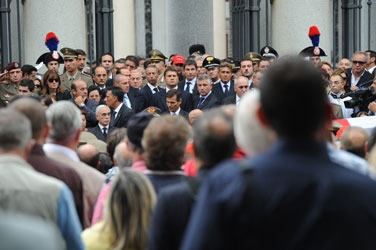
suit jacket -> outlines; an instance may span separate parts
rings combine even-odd
[[[199,100],[199,96],[195,97],[194,98],[194,109],[199,109],[204,110],[208,109],[213,108],[220,105],[220,102],[212,92],[209,96],[207,96],[203,103],[198,107]]]
[[[189,113],[181,109],[180,108],[179,116],[180,116],[184,117],[188,122],[189,120]],[[167,110],[168,111],[164,112],[164,114],[171,115],[169,111]]]
[[[221,101],[226,97],[223,91],[221,83],[220,82],[213,85],[212,90],[213,94],[216,96],[219,101]],[[230,84],[228,96],[235,94],[234,87],[234,82],[231,81]]]
[[[117,129],[110,126],[107,132],[107,138],[105,138],[99,126],[99,125],[96,126],[92,128],[89,128],[88,131],[89,132],[93,134],[98,138],[96,139],[103,141],[107,143],[108,135],[115,130]]]
[[[83,184],[81,178],[75,170],[69,166],[63,163],[59,162],[47,157],[42,148],[39,144],[35,144],[27,160],[28,163],[33,166],[34,169],[39,172],[63,181],[69,188],[72,192],[76,207],[77,213],[80,219],[81,225],[84,226],[84,214],[83,191]]]
[[[287,139],[277,141],[268,152],[255,157],[243,165],[244,169],[240,167],[240,163],[228,162],[214,168],[208,175],[200,190],[200,198],[197,202],[190,218],[189,225],[185,233],[184,242],[180,249],[285,249],[373,249],[376,242],[376,220],[369,220],[376,217],[376,182],[369,178],[334,162],[328,153],[327,144],[309,139]],[[361,228],[367,232],[354,235],[354,228]]]
[[[364,73],[362,76],[361,76],[356,86],[358,86],[358,87],[362,84],[371,80],[372,80],[372,76],[366,69]],[[351,86],[352,72],[351,74],[352,69],[350,68],[345,70],[347,71],[347,72],[349,76],[348,84],[347,88],[345,87],[347,90],[345,91],[348,91]]]
[[[225,105],[232,104],[236,104],[236,94],[234,95],[230,95],[226,97],[222,100],[222,104]]]
[[[95,204],[96,200],[105,181],[105,176],[97,170],[80,161],[76,161],[72,159],[63,153],[59,152],[46,152],[47,156],[57,161],[67,165],[73,168],[78,174],[81,178],[83,185],[84,210],[84,228],[90,227]]]
[[[150,106],[154,106],[159,108],[163,112],[169,111],[166,103],[166,90],[163,90],[159,92],[152,95],[152,98],[150,102]],[[180,105],[181,109],[185,110],[189,112],[193,109],[193,100],[192,96],[189,92],[183,91],[181,93],[182,102]]]
[[[134,113],[134,111],[130,109],[123,104],[122,105],[122,106],[119,111],[119,112],[116,117],[116,119],[113,119],[113,114],[111,117],[110,127],[114,127],[118,128],[127,127],[127,124],[129,119]]]
[[[135,111],[136,111],[138,105],[137,100],[137,95],[139,91],[138,89],[131,87],[130,88],[130,89],[128,93],[127,94],[128,97],[131,104],[132,110]]]
[[[97,122],[96,115],[96,109],[98,105],[98,103],[92,100],[88,99],[86,99],[84,103],[85,103],[85,105],[82,109],[85,111],[86,115],[87,125],[86,127],[92,127],[96,126]],[[75,102],[74,99],[75,98],[73,98],[69,100],[74,103],[77,107],[81,109],[81,107],[78,107]]]
[[[186,92],[190,93],[189,91],[185,91],[185,79],[184,79],[178,82],[178,90],[182,92]],[[197,79],[194,83],[193,81],[194,86],[192,94],[192,96],[198,96],[199,94],[197,86]]]
[[[138,91],[136,98],[137,99],[137,103],[136,112],[140,112],[145,109],[151,106],[150,104],[153,94],[151,90],[148,85],[143,86],[140,91]],[[164,88],[162,88],[158,86],[158,88],[159,92],[164,91]]]

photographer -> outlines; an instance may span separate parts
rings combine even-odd
[[[372,111],[372,115],[375,115],[376,111],[376,103],[375,101],[371,101],[373,102],[369,103],[368,108],[371,113]],[[376,78],[374,78],[372,83],[370,87],[374,88],[373,89],[373,95],[376,95]]]

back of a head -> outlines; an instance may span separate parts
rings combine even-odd
[[[31,124],[27,117],[20,112],[14,109],[8,108],[0,109],[0,152],[7,152],[13,150],[24,150],[27,146],[32,136],[31,128]]]
[[[235,139],[233,131],[233,126],[231,118],[223,111],[219,109],[214,109],[205,112],[196,120],[193,126],[193,139],[195,155],[203,164],[202,168],[211,168],[224,160],[232,157],[236,147]]]
[[[285,57],[278,60],[267,69],[260,84],[260,88],[262,109],[269,124],[276,131],[279,136],[284,137],[300,138],[305,137],[313,137],[322,125],[325,119],[329,117],[328,100],[325,87],[325,82],[317,68],[311,63],[296,57]]]
[[[156,195],[153,187],[147,177],[142,173],[129,169],[123,169],[114,180],[106,203],[104,219],[105,227],[107,227],[111,233],[111,236],[113,240],[112,247],[114,249],[146,249],[147,239],[147,234],[151,220],[152,211],[156,202]]]
[[[185,119],[181,116],[175,116],[165,115],[160,117],[156,117],[152,119],[146,128],[142,140],[142,145],[145,151],[145,159],[148,169],[153,170],[179,170],[183,161],[186,144],[190,134],[189,126]]]
[[[108,137],[107,144],[107,151],[112,161],[113,161],[113,158],[116,146],[122,141],[126,138],[127,134],[127,129],[125,128],[119,128],[110,133]]]
[[[257,88],[254,90],[249,92],[244,95],[238,107],[237,108],[234,120],[234,131],[237,144],[250,155],[255,155],[266,151],[271,145],[273,141],[272,131],[262,125],[256,115],[257,111],[260,106],[260,94]]]
[[[42,132],[46,125],[47,121],[45,111],[43,107],[39,102],[32,98],[28,97],[23,97],[25,98],[20,98],[9,104],[9,107],[17,110],[24,114],[30,121],[31,122],[32,130],[32,138],[35,139],[39,139],[42,133]]]
[[[61,143],[70,142],[74,138],[77,131],[81,129],[82,125],[82,122],[80,110],[70,101],[60,101],[53,104],[47,109],[46,113],[47,117],[47,121],[51,124],[51,128],[49,136],[49,139],[56,143]]]
[[[341,149],[345,150],[354,154],[362,158],[365,158],[366,154],[366,144],[368,139],[368,135],[367,131],[360,127],[351,126],[346,129],[341,135],[340,140]]]

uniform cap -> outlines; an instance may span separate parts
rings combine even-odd
[[[156,49],[152,49],[154,50],[151,50],[148,54],[150,60],[159,60],[163,61],[168,58],[164,56],[162,52]]]
[[[192,55],[194,53],[200,53],[201,55],[205,54],[206,51],[204,45],[200,44],[193,44],[195,45],[191,45],[189,48],[189,54]]]
[[[16,62],[11,62],[13,63],[8,64],[7,68],[6,68],[8,72],[11,70],[21,68],[21,67],[20,63]]]
[[[64,60],[67,59],[73,59],[78,57],[78,55],[77,51],[71,48],[64,47],[66,48],[63,48],[59,51],[63,54],[63,58]]]
[[[220,64],[221,63],[220,60],[212,56],[209,56],[205,58],[203,62],[203,67],[209,69],[214,67],[218,67]]]
[[[248,52],[244,57],[244,59],[249,59],[253,62],[257,62],[261,60],[261,55],[257,53],[253,52]]]
[[[264,46],[260,51],[261,56],[269,58],[278,58],[279,56],[276,50],[270,46]]]

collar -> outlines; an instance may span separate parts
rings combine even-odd
[[[180,110],[181,110],[179,106],[179,109],[175,112],[170,112],[171,115],[175,114],[178,115],[180,114]]]
[[[191,80],[189,80],[185,79],[185,83],[189,82],[194,83],[196,82],[196,77]]]
[[[95,85],[96,86],[100,88],[100,90],[106,89],[106,85],[102,85],[104,86],[102,87],[98,84],[96,82],[94,83]]]
[[[149,170],[149,169],[144,172],[145,174],[154,175],[165,175],[163,176],[170,175],[180,175],[184,176],[187,174],[184,171],[180,170],[168,170],[164,171],[156,170]]]
[[[202,98],[202,97],[206,99],[212,92],[211,90],[206,96],[201,96],[200,94],[200,98]]]
[[[3,154],[1,155],[0,156],[0,166],[8,167],[9,164],[16,163],[14,164],[18,166],[16,167],[20,167],[27,168],[33,170],[33,167],[28,164],[24,159],[17,155],[13,154]],[[16,166],[12,166],[12,168],[14,167]]]
[[[108,132],[109,126],[110,125],[104,126],[102,126],[99,122],[98,125],[102,132],[104,127],[107,129]]]
[[[120,109],[121,109],[121,108],[123,104],[122,101],[114,111],[118,114]]]
[[[43,150],[47,153],[55,153],[53,152],[61,153],[65,155],[71,159],[75,161],[80,162],[79,158],[76,152],[71,149],[67,147],[56,144],[48,143],[47,143],[43,145]]]
[[[159,86],[156,86],[158,85],[154,86],[148,82],[147,84],[152,92],[153,94],[154,92],[153,93],[154,89],[155,88]]]
[[[175,88],[169,89],[166,85],[166,93],[167,93],[171,90],[173,89],[178,90],[178,86],[173,87]]]
[[[366,68],[362,73],[358,78],[358,79],[362,77],[367,70]],[[353,70],[351,70],[351,75],[355,77],[354,73],[353,75]]]
[[[73,81],[76,77],[79,71],[77,70],[75,74],[72,76],[67,73],[69,72],[66,72],[68,79],[68,80],[72,80],[73,78]]]
[[[230,87],[231,83],[231,81],[226,82],[228,83],[223,83],[221,80],[220,83],[223,89],[225,84]]]

